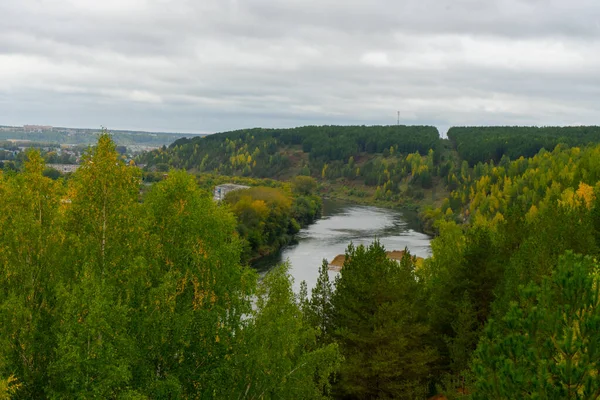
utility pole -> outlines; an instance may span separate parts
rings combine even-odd
[[[397,124],[399,127],[400,117],[400,111],[398,111],[397,114],[398,115]]]

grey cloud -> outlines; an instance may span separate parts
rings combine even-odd
[[[600,89],[600,5],[593,0],[562,1],[558,0],[346,0],[202,0],[61,0],[2,0],[0,10],[0,124],[46,123],[60,125],[205,132],[254,126],[287,126],[322,123],[395,123],[396,111],[401,109],[404,122],[447,126],[478,123],[541,124],[597,123],[597,100]]]

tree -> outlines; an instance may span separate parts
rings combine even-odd
[[[422,284],[415,279],[413,258],[407,252],[400,263],[387,258],[385,251],[378,241],[368,246],[348,247],[340,277],[336,281],[336,289],[333,296],[334,315],[333,319],[334,337],[338,342],[345,360],[340,369],[340,379],[336,387],[339,395],[355,398],[413,398],[424,395],[424,387],[429,374],[430,364],[436,359],[435,352],[427,344],[428,327],[425,322],[425,314],[422,304]]]
[[[197,187],[194,177],[182,171],[173,171],[167,179],[156,184],[148,194],[146,200],[149,222],[146,253],[150,255],[150,267],[156,276],[143,309],[151,315],[141,321],[137,336],[146,358],[145,366],[152,366],[145,377],[149,386],[174,397],[178,391],[189,394],[196,393],[203,396],[212,396],[213,391],[218,391],[231,372],[230,363],[234,346],[241,332],[242,319],[251,312],[250,296],[254,290],[256,276],[253,271],[240,265],[241,244],[235,232],[235,217],[224,207],[219,207],[208,194]]]
[[[324,260],[319,270],[319,274],[316,285],[312,290],[310,300],[306,311],[309,322],[313,326],[318,329],[318,333],[319,341],[323,342],[327,342],[331,341],[331,332],[333,312],[332,297],[333,299],[333,287],[329,279],[328,264],[326,260]]]
[[[118,299],[115,286],[111,285],[105,280],[97,279],[93,270],[83,270],[80,282],[69,285],[61,285],[57,287],[59,323],[55,324],[52,334],[58,339],[55,349],[56,355],[49,367],[49,380],[46,390],[51,397],[92,398],[113,398],[128,391],[127,387],[131,384],[135,342],[127,328],[128,324],[129,307]]]
[[[61,187],[57,182],[43,176],[44,166],[43,160],[38,151],[28,151],[25,172],[8,177],[0,175],[0,376],[10,376],[14,374],[22,386],[19,393],[25,397],[37,398],[43,396],[42,386],[47,382],[48,364],[53,352],[54,338],[48,331],[54,317],[55,296],[53,292],[54,286],[61,275],[64,265],[62,258],[63,222],[59,210]]]
[[[82,158],[82,163],[69,182],[69,198],[71,202],[67,210],[68,225],[73,253],[73,258],[93,263],[101,274],[113,275],[118,268],[134,257],[137,245],[132,241],[141,240],[141,234],[135,235],[130,234],[142,227],[138,224],[140,211],[139,196],[141,177],[139,169],[129,167],[118,157],[115,144],[108,133],[104,132],[99,138],[97,146],[90,148]]]
[[[314,193],[317,187],[317,183],[313,177],[307,176],[295,176],[291,181],[292,189],[295,194],[302,195],[310,195]]]
[[[315,399],[326,398],[330,387],[329,378],[339,366],[340,358],[337,344],[319,345],[316,340],[317,331],[305,322],[299,305],[292,289],[291,279],[288,272],[289,266],[284,264],[271,271],[266,275],[257,292],[256,308],[253,317],[241,332],[234,359],[238,368],[229,387],[222,387],[221,398],[264,399]]]
[[[556,270],[539,285],[531,284],[521,287],[519,295],[501,320],[490,320],[477,350],[472,370],[476,376],[474,399],[534,398],[557,399],[597,399],[600,395],[600,378],[597,372],[600,367],[600,302],[598,265],[592,258],[568,252],[560,258]]]
[[[0,172],[0,399],[10,396],[21,398],[118,398],[122,399],[225,398],[250,396],[304,398],[318,398],[328,391],[329,378],[340,362],[336,344],[318,344],[316,329],[305,322],[292,292],[288,273],[275,274],[256,297],[256,273],[240,264],[241,242],[236,231],[237,222],[228,207],[217,205],[207,193],[199,188],[193,175],[175,171],[152,187],[140,202],[140,171],[120,161],[110,135],[102,134],[96,147],[88,149],[81,166],[67,182],[44,177],[44,161],[38,152],[29,152],[22,172]],[[284,232],[289,229],[292,202],[287,193],[260,190],[260,201],[271,205],[266,223]],[[247,367],[270,373],[266,380],[263,375],[247,375]],[[275,226],[278,220],[286,221],[284,226]],[[255,297],[257,308],[251,308]]]
[[[56,180],[62,176],[62,174],[57,170],[53,168],[45,168],[43,172],[43,174],[44,176],[54,180]]]

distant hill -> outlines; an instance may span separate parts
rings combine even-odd
[[[503,166],[520,157],[531,157],[543,149],[553,151],[557,145],[582,146],[600,142],[600,126],[559,127],[452,127],[448,132],[448,140],[440,138],[437,128],[430,126],[306,126],[292,129],[248,129],[214,134],[203,138],[178,139],[167,148],[162,148],[142,154],[137,161],[146,165],[147,171],[161,172],[173,168],[190,170],[194,172],[255,178],[287,179],[299,175],[313,176],[323,182],[340,185],[359,196],[368,196],[391,201],[407,197],[422,198],[427,190],[437,193],[442,187],[451,191],[457,188],[460,176],[464,176],[469,167],[492,161]]]
[[[559,144],[570,146],[584,146],[590,143],[600,143],[600,126],[536,127],[506,126],[471,126],[469,127],[451,127],[447,134],[457,150],[461,158],[468,161],[472,165],[493,161],[497,163],[505,156],[509,159],[515,160],[522,156],[526,158],[535,156],[542,148],[550,152]]]
[[[182,139],[176,141],[166,149],[162,148],[140,155],[136,161],[140,164],[144,164],[150,178],[154,179],[169,168],[185,169],[193,172],[242,177],[286,180],[298,175],[311,176],[323,182],[346,184],[357,187],[357,197],[374,196],[379,199],[395,201],[401,197],[423,196],[421,189],[432,189],[437,171],[437,166],[444,151],[438,130],[432,126],[401,126],[309,126],[287,129],[268,129],[258,128],[219,133],[200,138]]]
[[[21,127],[0,126],[0,141],[7,140],[19,140],[37,142],[63,144],[84,144],[84,145],[96,143],[100,129],[71,128],[65,127],[56,127],[36,125],[26,125]],[[153,132],[122,130],[110,130],[116,143],[120,145],[130,146],[151,147],[158,147],[172,143],[173,141],[183,137],[189,137],[204,136],[204,134],[198,134],[162,132]]]
[[[392,154],[405,155],[416,152],[426,156],[430,150],[438,147],[440,138],[437,128],[430,126],[309,126],[287,129],[268,129],[258,128],[219,133],[200,138],[178,139],[165,150],[161,149],[145,154],[140,161],[150,167],[166,168],[165,166],[205,172],[214,172],[225,175],[239,175],[270,178],[287,177],[300,174],[333,177],[351,173],[355,177],[357,165],[372,159],[376,155],[388,156]]]

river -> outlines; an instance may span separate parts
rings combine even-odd
[[[408,247],[411,254],[426,258],[430,255],[430,237],[415,230],[416,226],[414,217],[405,216],[402,211],[369,206],[364,206],[340,201],[324,199],[322,217],[317,222],[298,232],[296,243],[286,246],[277,254],[261,260],[254,266],[262,273],[287,260],[291,263],[290,272],[294,279],[294,288],[297,293],[301,281],[306,280],[309,290],[316,284],[319,268],[324,258],[330,261],[338,254],[343,254],[349,243],[368,245],[377,237],[387,250],[403,250]],[[330,272],[330,279],[338,273]]]

